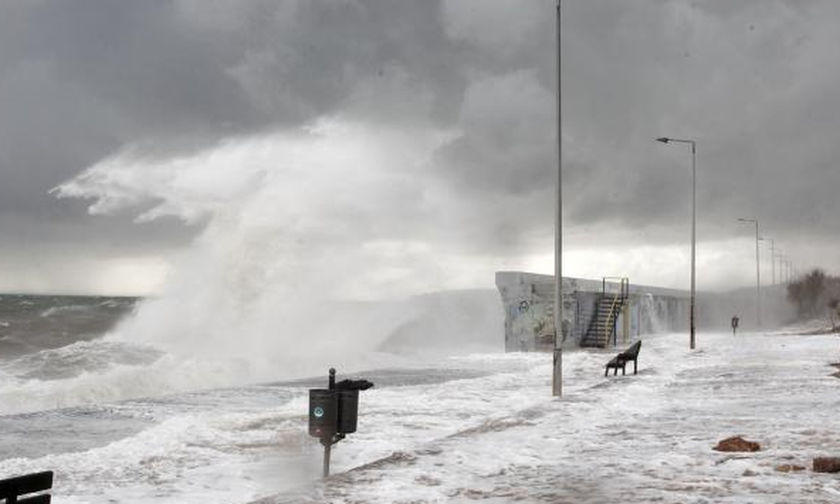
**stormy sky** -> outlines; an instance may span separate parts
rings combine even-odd
[[[349,242],[360,242],[371,264],[401,292],[492,286],[494,270],[506,269],[552,272],[555,159],[555,21],[553,0],[249,0],[235,1],[182,0],[123,2],[41,0],[0,3],[0,290],[22,292],[154,293],[188,252],[228,207],[259,214],[267,203],[239,205],[275,165],[317,150],[319,162],[277,182],[292,205],[274,211],[294,214],[295,245],[316,258]],[[814,265],[840,271],[840,243],[839,94],[840,3],[830,0],[565,0],[562,8],[565,274],[580,277],[629,276],[633,282],[687,287],[691,204],[690,150],[653,141],[662,135],[698,141],[697,170],[698,288],[714,290],[754,282],[754,228],[735,219],[758,217],[762,231],[803,270]],[[283,229],[266,228],[266,233],[282,241]],[[762,261],[769,263],[769,248],[762,244]]]

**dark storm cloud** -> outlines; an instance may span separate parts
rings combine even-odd
[[[76,1],[3,2],[0,11],[0,213],[76,223],[85,216],[82,203],[55,200],[46,191],[127,145],[149,155],[195,151],[224,138],[283,128],[293,129],[328,114],[397,127],[407,126],[454,131],[428,166],[438,180],[460,192],[466,204],[451,218],[464,220],[463,233],[442,236],[453,248],[507,251],[545,245],[552,226],[554,169],[554,1],[483,0],[411,1],[300,0],[95,2]],[[758,215],[782,238],[840,232],[834,193],[840,178],[835,162],[840,148],[833,137],[840,128],[840,94],[836,93],[839,4],[829,1],[798,2],[751,0],[698,2],[682,1],[566,0],[563,4],[565,210],[569,226],[636,233],[636,240],[682,241],[689,208],[690,158],[684,146],[654,143],[660,135],[698,139],[698,216],[705,239],[738,235],[735,217]],[[161,245],[186,239],[178,224],[120,226],[98,222],[85,240],[144,237]],[[411,207],[400,212],[411,222]],[[418,221],[418,232],[431,232]]]
[[[344,107],[373,118],[449,122],[457,109],[465,78],[457,60],[458,49],[446,40],[435,2],[378,2],[290,1],[204,2],[182,1],[119,2],[50,2],[4,3],[0,8],[0,159],[0,213],[65,220],[85,219],[83,204],[57,200],[46,191],[90,165],[128,145],[150,155],[196,150],[227,136],[245,135],[269,128],[293,128]],[[151,239],[172,240],[173,229],[162,233],[157,225],[121,229],[126,237],[146,234]],[[116,226],[90,223],[102,231],[104,239],[113,239]],[[419,104],[405,92],[413,90],[429,99]],[[43,241],[50,241],[46,227]]]
[[[53,185],[127,142],[191,148],[201,141],[279,126],[295,126],[345,105],[362,80],[376,78],[386,81],[390,72],[403,71],[433,92],[432,116],[448,120],[457,108],[463,78],[455,56],[458,51],[447,42],[438,19],[437,5],[432,2],[396,4],[392,2],[240,2],[230,5],[214,2],[146,2],[108,3],[79,1],[5,4],[0,29],[1,101],[4,114],[2,136],[7,176],[50,180]],[[50,187],[39,179],[37,186]]]
[[[791,244],[840,231],[835,194],[840,172],[835,168],[840,148],[833,138],[840,125],[840,95],[832,91],[840,75],[831,55],[840,42],[832,25],[840,16],[840,6],[832,2],[688,2],[668,1],[628,2],[607,1],[563,2],[564,196],[567,225],[596,229],[591,241],[576,246],[596,245],[603,234],[621,233],[628,243],[682,243],[690,214],[691,160],[687,145],[662,145],[652,140],[662,135],[698,140],[697,199],[700,240],[717,240],[745,233],[735,220],[739,216],[760,216],[765,232]],[[472,52],[484,55],[463,62],[474,69],[457,122],[463,133],[438,152],[439,169],[491,216],[473,238],[484,246],[499,247],[536,237],[536,228],[550,232],[554,176],[553,129],[554,32],[551,6],[542,2],[543,17],[534,23],[529,42],[501,52],[492,39],[476,37],[465,41]],[[512,194],[533,196],[522,200],[515,212],[500,211],[499,199]],[[519,232],[503,240],[495,230],[516,228]]]

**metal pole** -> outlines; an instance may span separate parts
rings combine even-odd
[[[561,0],[557,0],[556,7],[556,29],[557,45],[556,49],[557,57],[556,67],[557,75],[557,162],[556,204],[555,225],[555,278],[554,301],[554,317],[555,331],[553,355],[553,369],[552,392],[553,396],[562,396],[562,348],[565,338],[563,333],[562,274],[562,139],[561,50]]]
[[[329,477],[330,469],[331,444],[327,442],[324,446],[323,469],[323,478]]]
[[[786,282],[789,283],[791,282],[793,276],[792,273],[792,261],[788,258],[786,256],[785,260],[786,270]]]
[[[695,322],[696,266],[696,161],[696,141],[689,139],[679,139],[667,137],[660,137],[655,140],[666,144],[672,142],[691,144],[692,166],[692,211],[691,234],[691,269],[690,273],[691,277],[690,296],[690,349],[694,350],[696,341],[695,334]]]
[[[771,253],[771,286],[776,285],[775,264],[775,253],[776,255],[774,241],[771,237],[770,239]]]
[[[786,283],[785,274],[785,258],[784,254],[780,252],[778,255],[778,278],[779,284],[783,285]]]
[[[759,243],[760,238],[759,235],[759,223],[758,219],[754,219],[738,218],[737,220],[744,223],[751,222],[755,224],[755,240],[756,262],[756,306],[757,328],[761,329],[761,304],[760,281],[760,266]]]
[[[690,323],[690,349],[695,349],[695,260],[696,238],[696,145],[695,141],[691,141],[692,159],[692,219],[691,264]]]
[[[784,254],[780,252],[778,255],[778,278],[779,284],[783,285],[786,283],[785,274],[785,258]]]
[[[783,284],[787,284],[788,279],[787,276],[787,258],[782,254],[779,259],[780,259],[780,282]]]
[[[629,341],[630,333],[629,325],[630,313],[630,306],[629,299],[623,303],[623,341],[625,344]]]
[[[784,258],[785,272],[785,284],[789,283],[790,281],[790,263],[789,259],[786,257]]]
[[[760,330],[762,325],[761,308],[761,300],[760,277],[760,266],[759,243],[759,223],[758,219],[754,219],[755,227],[755,241],[756,263],[756,288],[757,296],[756,294],[757,306],[757,325]]]
[[[323,478],[329,477],[330,467],[331,447],[333,442],[333,437],[331,434],[330,439],[320,441],[324,445],[323,468]],[[329,368],[328,387],[329,390],[335,390],[335,380],[336,372],[335,368]]]

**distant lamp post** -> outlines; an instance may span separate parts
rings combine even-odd
[[[666,137],[660,137],[655,140],[666,144],[671,143],[681,143],[690,144],[691,148],[692,162],[692,210],[691,233],[691,269],[690,292],[690,349],[695,349],[695,264],[696,239],[696,141],[688,139],[678,139]]]
[[[793,264],[792,260],[788,257],[785,258],[786,268],[786,275],[787,283],[790,283],[794,278],[794,273]]]
[[[755,227],[755,243],[756,265],[756,301],[757,325],[760,329],[762,324],[761,319],[761,304],[760,281],[760,267],[759,244],[760,237],[759,236],[759,223],[758,219],[738,218],[738,222],[750,223],[754,223]]]
[[[774,239],[767,237],[761,237],[760,240],[763,241],[769,241],[770,245],[771,257],[771,286],[774,286],[776,283],[775,264],[775,260],[777,253],[777,248],[776,250]],[[780,277],[781,275],[781,267],[780,269]]]
[[[777,249],[778,267],[778,282],[782,285],[786,284],[785,273],[785,257],[783,252],[781,249]]]
[[[787,274],[786,269],[787,271],[786,265],[787,259],[785,255],[782,250],[778,250],[779,270],[779,283],[783,285],[787,283]]]
[[[789,284],[792,279],[792,262],[787,255],[783,255],[781,258],[783,262],[784,268],[784,278],[785,284]]]

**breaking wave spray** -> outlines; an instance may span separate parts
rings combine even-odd
[[[372,365],[372,351],[390,332],[413,315],[411,305],[391,300],[413,291],[433,290],[446,275],[445,268],[436,266],[436,252],[406,220],[422,218],[429,228],[445,218],[445,200],[451,196],[434,191],[434,180],[423,180],[423,165],[443,137],[379,131],[353,124],[324,123],[294,134],[280,133],[226,141],[197,153],[173,158],[147,158],[129,148],[94,165],[54,190],[56,196],[89,199],[92,215],[135,211],[138,224],[172,216],[200,229],[192,243],[172,260],[172,270],[161,292],[143,301],[134,314],[122,322],[105,340],[160,348],[163,356],[142,369],[114,367],[107,376],[78,377],[60,394],[65,404],[319,374],[331,365],[349,369]]]

